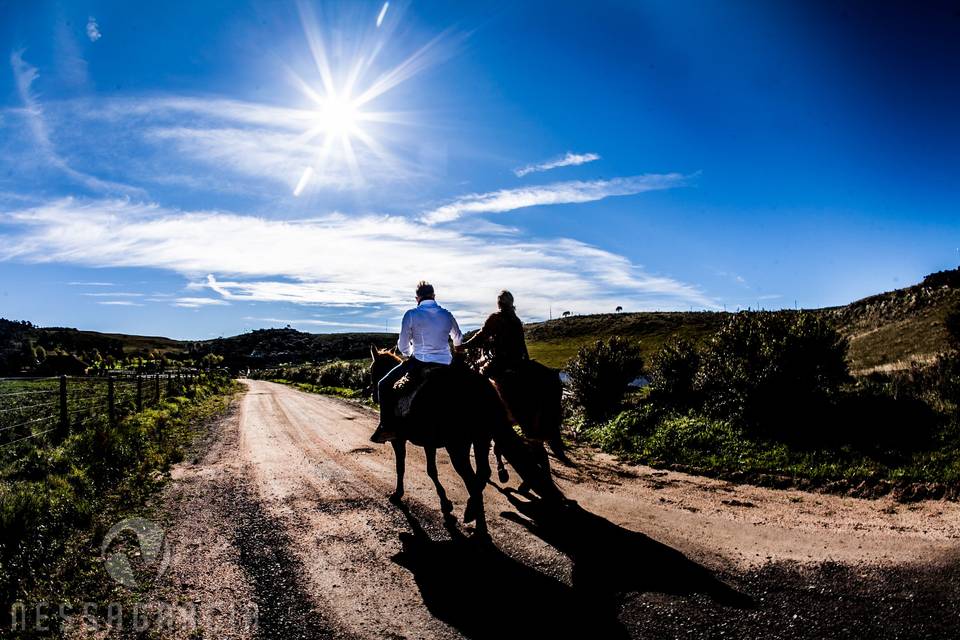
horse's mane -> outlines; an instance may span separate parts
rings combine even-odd
[[[392,351],[388,349],[381,349],[377,348],[376,350],[377,356],[382,356],[387,357],[393,360],[398,363],[403,361],[401,357]]]

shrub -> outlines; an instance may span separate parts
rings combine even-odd
[[[643,373],[643,361],[639,347],[620,337],[611,337],[607,343],[598,340],[594,346],[583,346],[568,367],[572,390],[575,397],[589,420],[598,422],[610,415],[619,407],[630,383]]]
[[[663,346],[653,357],[649,368],[651,400],[666,408],[684,410],[698,406],[698,396],[695,389],[695,378],[700,365],[700,353],[689,341],[678,339]]]
[[[757,436],[784,438],[804,437],[795,428],[821,416],[830,400],[837,394],[842,384],[850,380],[846,362],[847,340],[822,316],[805,312],[742,312],[735,315],[708,343],[702,354],[702,361],[695,378],[695,390],[702,394],[707,415],[736,421]]]
[[[589,431],[589,439],[604,451],[614,453],[632,453],[638,449],[642,438],[647,435],[655,428],[660,417],[650,404],[645,404],[638,408],[623,411],[610,421],[594,428]]]
[[[318,369],[315,383],[321,386],[338,387],[356,390],[362,390],[370,385],[370,373],[366,363],[353,361],[336,361],[321,365]]]

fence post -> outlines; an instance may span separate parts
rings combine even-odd
[[[69,418],[67,404],[67,380],[65,375],[61,375],[59,383],[59,398],[60,420],[59,425],[60,431],[60,435],[63,436],[67,434],[69,427]]]
[[[143,393],[142,376],[138,372],[136,380],[137,396],[136,402],[137,412],[142,411],[143,407]]]
[[[110,427],[114,426],[116,422],[115,407],[114,377],[112,375],[108,375],[108,397],[109,419]]]
[[[155,404],[159,405],[161,398],[160,373],[156,373],[154,382],[155,390]]]

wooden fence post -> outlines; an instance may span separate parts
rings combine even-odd
[[[67,404],[67,380],[65,375],[61,375],[59,382],[59,404],[60,418],[59,425],[61,437],[67,435],[69,428],[69,418]]]
[[[108,375],[108,397],[109,419],[110,427],[115,426],[116,421],[115,402],[114,377],[112,375]]]
[[[138,372],[136,379],[137,396],[136,403],[137,412],[141,412],[143,408],[143,381],[142,376]]]
[[[159,404],[161,400],[160,374],[158,372],[155,376],[154,384],[155,388],[155,404]]]

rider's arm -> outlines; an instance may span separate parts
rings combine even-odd
[[[409,357],[413,355],[412,332],[412,315],[410,311],[406,311],[402,319],[397,348],[402,355]]]
[[[451,323],[450,336],[452,340],[455,347],[461,345],[463,337],[461,331],[455,318],[454,318],[452,314],[450,316]]]
[[[487,319],[482,327],[468,340],[462,345],[467,348],[478,348],[483,346],[488,339],[495,331],[493,328],[493,322],[494,316],[490,315]]]

